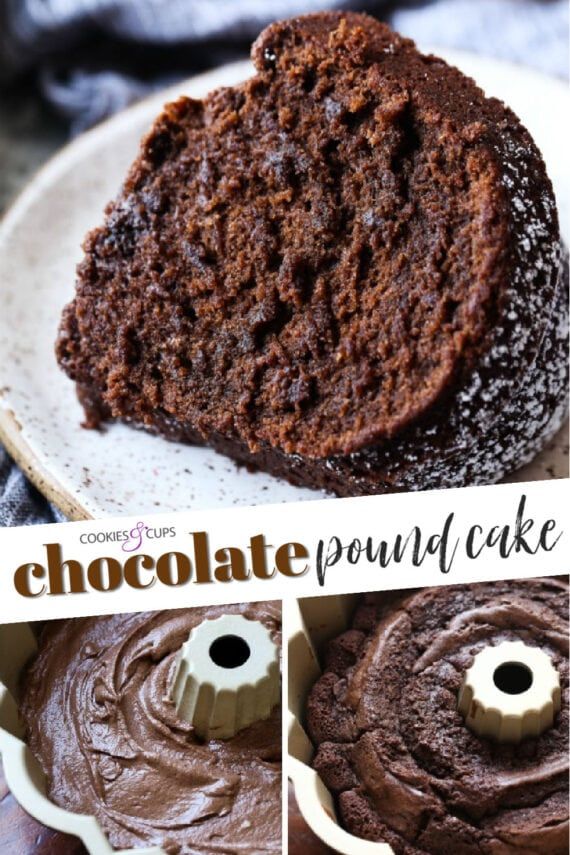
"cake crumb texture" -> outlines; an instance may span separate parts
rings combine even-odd
[[[175,439],[208,443],[236,459],[310,486],[351,494],[494,480],[532,455],[552,436],[566,409],[567,311],[554,195],[539,152],[514,114],[496,99],[487,99],[474,82],[436,57],[419,54],[414,45],[371,17],[352,13],[321,13],[275,24],[265,29],[252,48],[257,74],[239,86],[217,90],[201,102],[184,97],[166,107],[145,140],[119,196],[107,209],[105,224],[88,235],[74,300],[65,310],[57,346],[58,362],[77,383],[91,424],[115,417]]]

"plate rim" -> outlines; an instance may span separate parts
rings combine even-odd
[[[22,429],[13,411],[9,408],[1,407],[0,412],[0,440],[10,456],[26,477],[40,493],[71,521],[81,521],[90,520],[95,518],[81,503],[75,496],[60,483],[56,476],[45,467],[36,455],[33,449],[22,436]]]
[[[96,148],[99,139],[106,136],[110,130],[126,125],[154,109],[158,111],[170,100],[184,95],[184,88],[200,81],[207,85],[208,80],[217,78],[221,73],[235,75],[245,80],[251,73],[254,67],[248,58],[224,64],[184,79],[164,89],[154,92],[71,140],[55,152],[30,178],[24,186],[13,198],[0,218],[0,242],[13,222],[19,220],[20,212],[36,199],[44,183],[57,179],[58,172],[67,168],[70,162]],[[82,521],[96,519],[95,515],[40,461],[33,448],[23,436],[23,428],[11,407],[2,403],[5,391],[0,385],[0,439],[8,453],[29,480],[47,500],[51,502],[71,521]],[[531,75],[568,92],[565,82],[559,78],[522,64],[466,50],[428,45],[418,45],[421,52],[441,55],[444,60],[453,64],[463,57],[491,63]],[[149,128],[154,120],[149,118]]]

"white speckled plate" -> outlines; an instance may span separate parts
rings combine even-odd
[[[4,442],[38,487],[72,518],[226,506],[314,498],[315,492],[293,487],[268,475],[248,473],[210,450],[174,444],[116,424],[103,433],[80,429],[82,414],[72,384],[57,367],[52,351],[61,309],[73,294],[75,266],[81,256],[80,244],[87,230],[100,222],[105,203],[116,194],[141,137],[165,101],[184,93],[200,98],[214,87],[236,83],[250,74],[250,63],[242,62],[202,75],[141,103],[85,135],[60,152],[34,179],[5,217],[0,229],[0,434]],[[443,52],[444,56],[478,80],[488,94],[497,95],[512,106],[532,132],[542,150],[556,188],[565,238],[569,241],[569,164],[565,149],[570,136],[568,91],[564,84],[524,69],[466,54]],[[515,475],[518,480],[567,476],[567,428],[537,460]]]

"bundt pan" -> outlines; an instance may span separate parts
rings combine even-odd
[[[320,709],[312,690],[315,683],[327,689],[329,700],[337,697],[340,711],[343,703],[340,679],[332,686],[321,680],[321,662],[342,662],[345,655],[350,656],[352,640],[342,635],[349,626],[354,627],[355,596],[334,596],[310,598],[290,605],[287,613],[288,639],[289,673],[289,771],[300,812],[313,832],[331,849],[344,855],[394,855],[396,843],[390,835],[390,823],[373,835],[378,843],[362,839],[342,829],[336,818],[335,801],[323,781],[341,781],[342,754],[322,753],[323,746],[330,746],[331,732],[337,720],[323,719],[318,757],[308,735],[315,726],[316,710]],[[503,757],[528,757],[544,759],[531,739],[552,727],[563,734],[565,730],[565,704],[561,699],[566,691],[565,646],[567,633],[560,627],[566,620],[553,610],[550,621],[541,614],[540,619],[527,611],[529,626],[539,627],[539,635],[549,628],[543,643],[537,644],[531,638],[503,639],[497,644],[497,633],[510,632],[518,619],[513,617],[505,625],[498,620],[497,631],[491,636],[484,634],[474,642],[472,635],[464,636],[465,624],[460,630],[456,613],[449,626],[455,626],[452,633],[461,638],[467,652],[462,662],[467,663],[474,643],[478,652],[463,676],[463,686],[458,695],[460,706],[466,695],[469,702],[465,725],[474,732],[505,744],[499,748],[510,748]],[[504,845],[497,836],[498,846],[467,846],[465,835],[458,834],[455,822],[443,846],[428,844],[426,851],[451,852],[455,843],[460,851],[532,852],[567,853],[567,826],[562,785],[547,813],[538,816],[540,839],[531,829],[528,845],[505,833]],[[442,691],[446,698],[445,679],[439,671],[422,696],[424,700],[432,693]],[[389,648],[389,638],[402,639],[395,624],[384,624],[380,636]],[[458,659],[446,648],[441,660],[447,662],[451,671],[458,667]],[[443,718],[449,731],[448,738],[464,746],[450,719]],[[566,773],[563,760],[550,772],[562,781]],[[418,713],[418,697],[412,689],[408,707]],[[393,697],[389,687],[381,683],[376,696]],[[351,671],[347,695],[358,681],[358,673]],[[438,626],[435,637],[441,642],[448,634]],[[340,636],[344,638],[332,652],[330,642]],[[549,651],[555,646],[561,655],[553,660]],[[365,725],[366,711],[356,725],[358,730]],[[417,633],[418,627],[410,617],[411,634]],[[523,817],[530,804],[528,797],[522,804]],[[566,599],[562,583],[557,602]],[[387,798],[386,809],[394,808],[394,799]],[[520,773],[515,764],[513,772],[520,786]],[[381,780],[380,774],[373,771],[369,780]],[[365,743],[364,753],[375,751],[372,745]],[[418,639],[423,658],[429,654]],[[368,708],[374,707],[374,700],[367,694]],[[323,780],[312,767],[323,768]],[[334,676],[346,673],[331,666]],[[530,797],[534,807],[537,792],[533,790]],[[512,797],[505,812],[517,804]],[[391,592],[381,595],[390,604]],[[380,730],[382,719],[379,714],[375,724]],[[482,627],[473,616],[473,627]],[[342,716],[338,716],[339,728],[343,728]],[[484,788],[476,788],[477,800]],[[441,709],[450,711],[446,700]],[[430,595],[430,588],[418,593]],[[550,595],[543,591],[545,603]],[[377,789],[377,798],[384,798]]]
[[[394,855],[392,847],[388,844],[369,841],[356,837],[341,828],[337,821],[333,799],[318,775],[310,766],[314,748],[304,728],[304,712],[307,695],[321,673],[319,654],[326,642],[347,628],[357,597],[352,594],[326,597],[310,598],[284,605],[289,632],[288,651],[289,663],[294,663],[294,668],[289,667],[288,702],[289,709],[288,742],[288,773],[295,791],[295,795],[301,814],[314,833],[333,850],[344,855]]]
[[[14,624],[0,627],[0,649],[4,655],[0,657],[0,754],[2,758],[7,785],[22,808],[39,822],[48,827],[78,837],[91,855],[167,855],[160,847],[140,847],[132,849],[116,850],[111,846],[95,817],[69,812],[53,804],[46,796],[45,778],[41,768],[23,739],[23,730],[18,709],[20,675],[28,662],[34,655],[37,649],[35,637],[30,624]]]

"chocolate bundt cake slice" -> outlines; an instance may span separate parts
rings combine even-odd
[[[486,98],[474,82],[438,58],[420,54],[412,43],[366,15],[326,12],[274,24],[263,32],[252,48],[257,75],[241,85],[216,91],[200,102],[185,97],[167,106],[146,138],[117,200],[107,208],[105,224],[88,235],[74,301],[65,309],[57,346],[59,364],[76,381],[91,424],[114,417],[177,440],[207,444],[232,457],[306,486],[323,487],[342,495],[492,482],[533,457],[559,426],[567,405],[567,280],[564,276],[555,201],[540,153],[514,114],[499,101]]]

